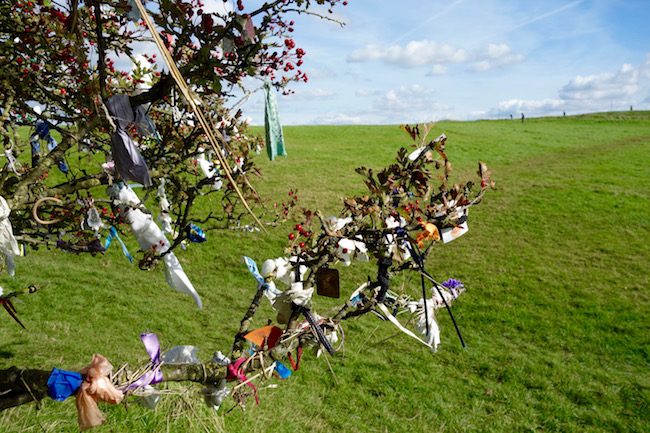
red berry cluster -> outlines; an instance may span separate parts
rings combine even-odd
[[[303,48],[296,47],[296,43],[294,39],[286,35],[293,32],[295,23],[293,20],[287,21],[277,17],[270,21],[269,27],[271,35],[278,39],[277,41],[264,48],[268,51],[262,54],[262,67],[261,75],[267,76],[278,85],[284,85],[291,80],[308,82],[308,75],[299,69],[303,64],[303,57],[306,53]],[[280,77],[276,77],[276,72],[280,70],[286,73],[290,72],[293,74]],[[284,91],[285,94],[290,92]]]
[[[299,235],[307,239],[312,236],[312,232],[305,229],[302,224],[299,223],[294,226],[295,231],[297,231]],[[294,232],[290,232],[288,236],[289,241],[293,241],[297,239],[296,235]],[[299,249],[304,250],[306,246],[306,244],[304,241],[300,241],[297,246]],[[295,249],[296,245],[294,245]]]

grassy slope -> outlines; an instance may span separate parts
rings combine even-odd
[[[135,404],[103,408],[110,421],[96,432],[199,431],[430,431],[555,431],[560,432],[649,431],[650,336],[648,274],[650,258],[650,113],[634,112],[518,121],[444,122],[436,130],[447,133],[449,152],[459,177],[471,174],[479,157],[491,167],[499,186],[470,214],[470,233],[456,242],[438,249],[428,268],[441,279],[453,276],[464,281],[469,290],[454,308],[470,349],[460,349],[447,314],[440,315],[444,343],[434,356],[371,316],[349,323],[345,351],[331,360],[332,374],[324,359],[307,355],[299,372],[277,388],[262,390],[260,406],[232,412],[224,418],[209,413],[194,395],[169,397],[153,413]],[[103,259],[41,251],[18,261],[18,276],[13,282],[3,277],[0,283],[6,288],[32,283],[46,284],[44,289],[16,306],[29,331],[22,331],[6,316],[0,315],[0,366],[81,367],[98,351],[116,363],[143,361],[138,335],[142,331],[158,332],[164,345],[195,344],[206,359],[214,349],[227,350],[238,322],[255,288],[240,259],[243,253],[258,260],[281,255],[289,226],[263,234],[232,232],[212,234],[210,241],[178,255],[204,299],[205,309],[197,313],[190,299],[168,289],[160,271],[142,272],[129,265],[115,247]],[[354,168],[361,164],[377,168],[389,162],[406,138],[397,127],[286,127],[289,157],[275,162],[259,161],[266,175],[258,189],[265,196],[279,201],[290,187],[300,188],[301,205],[337,212],[341,196],[363,190]],[[45,401],[38,412],[33,405],[0,413],[0,432],[76,432],[74,403]],[[344,285],[351,289],[366,279],[368,268],[355,266],[343,270]],[[415,295],[420,284],[412,275],[397,283]],[[331,303],[316,299],[316,309],[325,312]],[[266,305],[258,323],[273,315]]]

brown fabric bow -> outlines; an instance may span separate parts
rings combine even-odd
[[[120,403],[124,396],[122,392],[114,387],[108,377],[113,367],[107,359],[99,354],[95,354],[90,364],[82,369],[80,373],[84,376],[84,380],[76,395],[76,403],[78,414],[78,421],[81,432],[102,424],[105,419],[97,404],[98,401],[103,401],[115,404]]]
[[[419,222],[423,229],[423,231],[418,234],[416,241],[420,249],[424,248],[424,241],[427,240],[440,241],[440,235],[437,226],[431,223],[425,222]]]

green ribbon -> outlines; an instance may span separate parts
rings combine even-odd
[[[284,143],[282,127],[279,118],[276,98],[274,93],[272,90],[271,82],[267,80],[264,84],[265,96],[265,128],[266,148],[270,160],[274,160],[278,156],[285,156],[287,155]]]

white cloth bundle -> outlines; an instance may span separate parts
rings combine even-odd
[[[223,181],[220,176],[216,166],[212,161],[207,159],[204,148],[199,147],[198,152],[196,158],[196,162],[206,178],[210,179],[214,178],[213,189],[217,190],[221,189],[223,185]]]
[[[160,254],[164,253],[170,248],[170,243],[162,231],[154,221],[152,216],[143,212],[140,208],[140,200],[132,189],[123,183],[112,185],[109,189],[109,194],[113,200],[116,200],[125,220],[129,225],[142,250],[146,251],[153,250]],[[165,273],[167,283],[177,291],[191,295],[200,309],[202,308],[202,301],[173,252],[170,252],[164,255],[163,260],[166,268]]]
[[[314,287],[305,287],[302,280],[308,269],[305,265],[299,265],[300,279],[296,282],[295,271],[297,257],[292,257],[288,259],[280,257],[280,258],[266,260],[262,265],[261,270],[261,275],[267,282],[267,289],[265,294],[271,303],[274,309],[278,312],[277,317],[278,323],[285,324],[289,321],[292,311],[292,303],[306,307],[310,304],[314,291]],[[272,280],[277,279],[289,286],[288,290],[282,291],[278,290]]]
[[[21,252],[16,239],[13,233],[13,229],[10,221],[8,217],[11,211],[5,199],[0,195],[0,253],[4,253],[8,272],[11,276],[15,276],[15,269],[14,256],[20,256]]]

